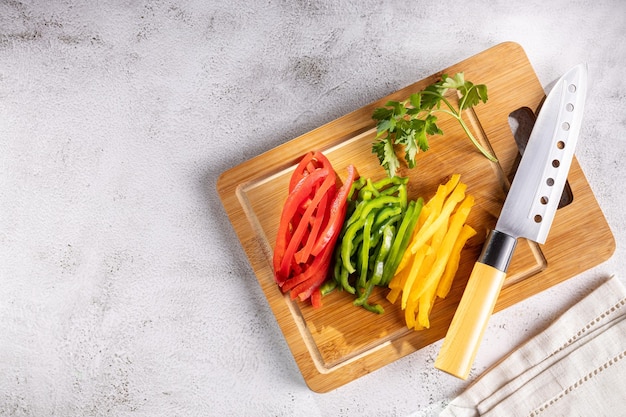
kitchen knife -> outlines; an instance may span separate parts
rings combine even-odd
[[[451,323],[435,363],[436,368],[463,379],[467,378],[502,286],[518,238],[524,238],[543,244],[546,239],[562,194],[573,157],[580,130],[587,88],[587,67],[582,64],[571,69],[558,80],[543,103],[495,227],[488,235],[479,258],[473,269],[462,297]]]

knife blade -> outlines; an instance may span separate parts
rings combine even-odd
[[[506,276],[509,264],[519,238],[524,238],[543,244],[546,240],[564,188],[580,132],[587,91],[587,67],[583,63],[567,71],[555,84],[543,103],[494,229],[489,232],[481,253],[474,267],[435,362],[436,368],[462,379],[467,379],[486,328]]]

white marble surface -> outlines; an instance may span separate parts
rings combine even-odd
[[[309,1],[175,1],[171,0],[107,1],[0,1],[0,416],[355,416],[432,416],[468,384],[432,369],[439,342],[327,394],[314,394],[305,385],[216,194],[217,175],[247,159],[502,41],[516,41],[524,47],[539,77],[546,85],[575,63],[588,62],[592,82],[577,156],[615,235],[618,249],[609,261],[493,317],[470,380],[524,340],[536,333],[603,279],[626,270],[625,164],[626,156],[625,3],[621,0],[493,1]]]

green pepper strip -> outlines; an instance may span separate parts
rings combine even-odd
[[[400,185],[398,191],[398,196],[400,199],[400,203],[403,210],[406,210],[408,198],[407,197],[407,190],[405,185]]]
[[[365,303],[361,306],[363,307],[367,310],[374,313],[379,314],[383,314],[384,312],[384,308],[380,305],[379,304],[373,305],[368,304],[370,303]]]
[[[357,207],[359,202],[357,199],[353,198],[354,194],[359,192],[358,191],[362,188],[365,183],[366,179],[362,177],[358,177],[360,178],[355,179],[352,184],[346,198],[347,203],[346,210],[345,219],[343,223],[342,228],[341,234],[343,234],[347,228],[349,220]]]
[[[340,253],[337,251],[335,251],[334,256],[335,258],[333,272],[333,280],[336,284],[337,285],[341,285],[341,279],[340,279],[343,267],[342,262],[341,264]]]
[[[373,184],[371,180],[372,179],[367,179],[366,183],[365,184],[359,191],[357,199],[360,200],[370,200],[379,196],[380,194],[379,189],[375,188]]]
[[[338,277],[341,288],[345,290],[351,294],[355,294],[356,292],[355,288],[350,285],[349,280],[349,273],[346,268],[342,267],[341,267],[339,271],[339,277]]]
[[[374,187],[380,190],[385,187],[391,184],[396,185],[404,184],[405,186],[408,182],[410,177],[398,177],[400,176],[388,177],[388,176],[374,183]]]
[[[402,214],[402,209],[397,205],[390,206],[386,206],[380,209],[377,213],[376,218],[372,226],[372,230],[378,230],[382,231],[381,226],[386,223],[388,219],[396,216]]]
[[[385,262],[393,242],[396,231],[394,225],[389,224],[385,226],[383,234],[384,238],[382,243],[375,262],[372,276],[366,283],[365,287],[361,293],[361,289],[359,289],[359,297],[352,303],[357,306],[362,306],[371,311],[381,313],[385,310],[380,305],[373,306],[366,302],[374,287],[379,284],[382,274]]]
[[[354,182],[348,197],[350,204],[347,217],[348,219],[345,223],[346,229],[355,221],[361,217],[361,213],[363,209],[363,204],[373,198],[370,197],[390,196],[396,194],[402,186],[408,182],[408,178],[400,177],[389,178],[387,177],[373,184],[370,179],[365,180],[361,177]],[[353,200],[352,197],[356,191],[358,197]],[[391,183],[392,187],[383,188]],[[407,198],[401,195],[400,198]]]
[[[361,203],[351,218],[355,216],[359,212],[358,217],[348,228],[342,238],[341,253],[342,262],[349,273],[354,273],[355,269],[351,262],[350,257],[354,242],[353,241],[358,230],[362,229],[368,215],[372,210],[379,209],[386,205],[399,203],[399,197],[393,196],[382,196],[378,198]],[[359,211],[359,207],[363,207],[360,213]]]
[[[408,245],[422,208],[424,202],[421,197],[416,201],[412,201],[410,202],[405,215],[398,230],[392,247],[390,252],[388,261],[385,265],[385,268],[381,285],[387,286],[391,280]]]
[[[335,282],[339,285],[341,289],[345,290],[351,294],[356,294],[356,289],[349,283],[350,273],[347,269],[345,265],[342,261],[342,247],[339,245],[335,251],[335,259],[334,278]],[[353,238],[352,242],[353,244],[350,250],[350,258],[354,255],[362,240],[362,234],[357,229],[357,233]]]
[[[372,234],[372,241],[370,245],[372,247],[378,247],[378,243],[382,237],[385,226],[394,224],[401,220],[402,218],[401,210],[398,210],[398,214],[392,216],[387,219],[374,230]]]
[[[365,184],[366,182],[366,178],[362,177],[360,177],[354,181],[352,185],[349,194],[348,192],[347,200],[352,200],[354,193],[361,189]]]
[[[371,232],[375,217],[377,213],[372,211],[367,217],[365,223],[364,222],[363,235],[362,233],[363,238],[360,255],[360,276],[358,281],[357,288],[364,285],[367,279],[369,258],[370,247],[371,239]]]
[[[357,201],[353,202],[354,206],[350,212],[348,217],[344,224],[344,233],[353,224],[360,219],[360,215],[363,210],[363,208],[369,201],[355,200]],[[343,236],[342,239],[343,241]]]
[[[372,276],[370,280],[376,285],[380,285],[384,269],[384,266],[388,257],[393,244],[396,233],[396,228],[394,224],[390,224],[386,225],[383,231],[383,238],[378,255],[376,261],[374,265]]]
[[[393,185],[391,186],[386,188],[380,191],[380,195],[393,195],[397,194],[400,187],[404,187],[401,185]]]
[[[380,194],[381,196],[388,195],[395,195],[396,193],[399,200],[399,204],[403,211],[407,209],[407,190],[405,185],[401,184],[399,185],[395,185],[381,191]]]
[[[359,273],[361,270],[362,259],[360,255],[363,244],[364,237],[363,234],[363,230],[360,230],[358,233],[353,245],[353,248],[350,256],[355,264],[356,273]]]
[[[321,295],[324,296],[328,294],[334,290],[337,286],[337,281],[333,279],[330,279],[326,281],[325,282],[320,288]]]

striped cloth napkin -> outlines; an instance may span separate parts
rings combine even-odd
[[[569,416],[626,416],[626,288],[616,277],[612,277],[567,311],[545,330],[528,341],[483,375],[461,395],[451,401],[440,417],[506,416],[510,417]]]

